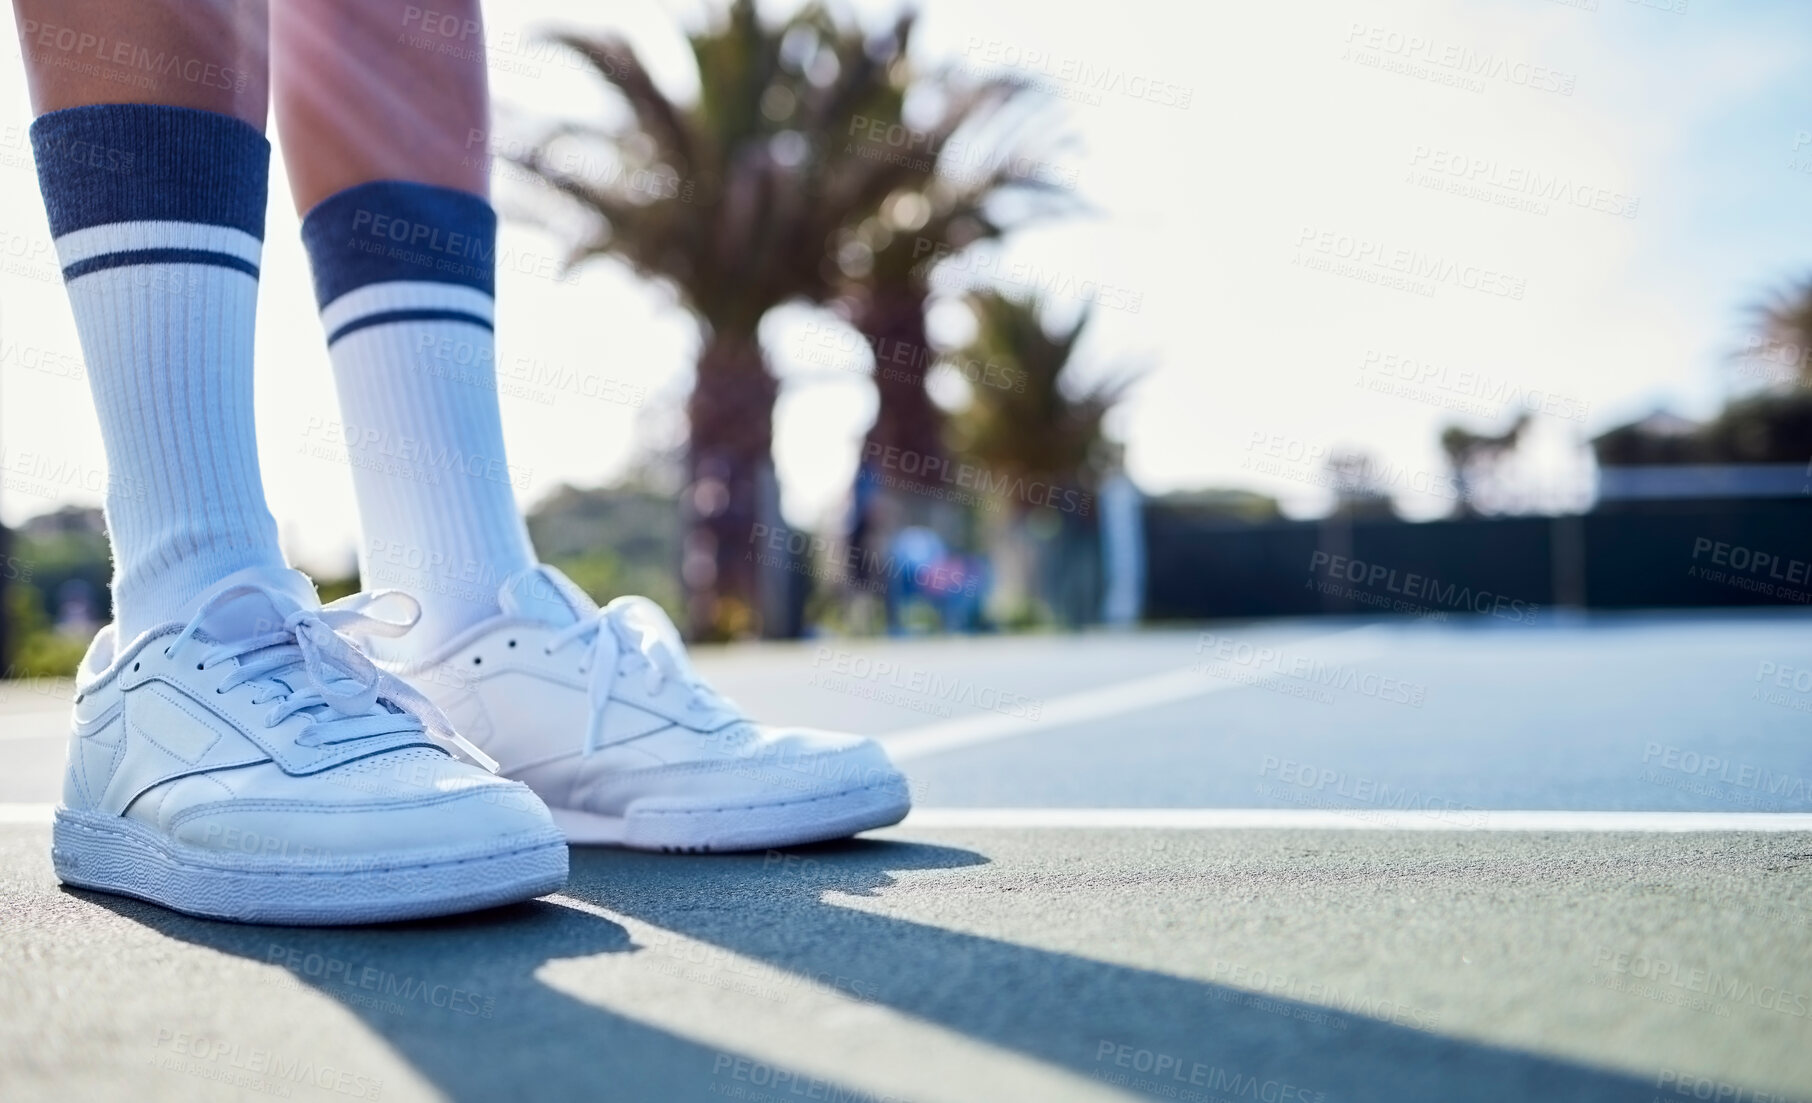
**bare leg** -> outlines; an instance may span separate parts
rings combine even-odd
[[[283,0],[274,13],[276,116],[298,212],[306,213],[325,198],[355,185],[376,180],[404,180],[488,196],[488,166],[482,138],[473,149],[471,135],[487,133],[489,104],[481,17],[477,0],[443,0],[425,12],[422,5],[382,0]]]
[[[263,132],[268,105],[268,14],[266,0],[53,0],[14,0],[14,11],[35,114],[94,104],[141,103],[193,108],[233,116]]]
[[[499,592],[530,576],[535,559],[513,492],[523,476],[507,467],[496,384],[493,335],[497,221],[488,201],[488,98],[482,26],[476,0],[436,1],[432,8],[388,0],[285,0],[276,11],[273,33],[277,125],[312,264],[335,376],[361,521],[360,570],[365,589],[401,588],[423,607],[419,625],[406,639],[373,644],[383,658],[408,660],[503,610]]]

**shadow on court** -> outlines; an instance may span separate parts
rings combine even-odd
[[[988,861],[974,851],[913,843],[860,840],[795,849],[792,863],[763,855],[667,856],[575,848],[567,896],[817,982],[982,1042],[1080,1074],[1129,1077],[1120,1090],[1179,1099],[1262,1097],[1268,1080],[1325,1093],[1328,1100],[1479,1099],[1526,1100],[1649,1099],[1651,1085],[1617,1074],[1275,998],[1255,1010],[1244,991],[882,916],[824,901],[825,894],[872,895],[894,883],[894,872],[963,869]],[[742,1086],[729,1078],[726,1058],[767,1059],[708,1047],[567,995],[534,976],[546,962],[607,953],[648,953],[617,923],[551,900],[448,919],[348,929],[259,927],[192,919],[124,898],[65,890],[181,941],[289,969],[296,981],[339,1000],[445,1095],[461,1102],[515,1097],[650,1100],[718,1099]],[[1100,1055],[1119,1044],[1170,1058],[1185,1071],[1180,1081],[1122,1068]],[[817,1098],[868,1101],[865,1093],[826,1083]],[[1186,1078],[1198,1063],[1205,1070],[1193,1086]]]

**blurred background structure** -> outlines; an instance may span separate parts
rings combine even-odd
[[[766,5],[737,0],[596,27],[492,12],[491,65],[500,89],[498,125],[475,154],[493,158],[499,205],[519,237],[504,260],[504,294],[562,304],[535,324],[564,331],[572,363],[518,356],[497,365],[505,400],[562,411],[603,395],[613,427],[636,422],[633,455],[586,476],[587,433],[512,430],[512,455],[562,456],[560,479],[525,472],[537,548],[596,596],[647,592],[701,640],[841,634],[1026,631],[1157,620],[1381,611],[1440,617],[1554,609],[1807,603],[1812,490],[1812,281],[1758,255],[1720,323],[1731,354],[1692,369],[1716,377],[1717,402],[1575,370],[1571,389],[1478,351],[1474,364],[1386,351],[1376,333],[1353,337],[1337,370],[1298,347],[1383,302],[1392,310],[1526,309],[1520,281],[1512,303],[1407,304],[1348,254],[1351,234],[1321,234],[1316,207],[1339,207],[1341,183],[1280,176],[1278,269],[1249,273],[1204,250],[1179,263],[1201,283],[1130,291],[1078,260],[1071,274],[998,258],[1038,233],[1125,218],[1085,183],[1100,167],[1103,93],[1167,115],[1152,132],[1198,149],[1233,110],[1178,71],[1090,74],[1090,60],[1043,49],[1033,27],[1019,40],[956,32],[958,13],[928,48],[909,5]],[[92,451],[60,456],[6,447],[5,656],[10,675],[66,674],[108,611],[106,549]],[[783,393],[818,378],[869,388],[844,489],[801,516],[776,455]],[[1453,173],[1445,150],[1410,150],[1409,210],[1446,204],[1488,244],[1531,220],[1604,219],[1592,168],[1512,210],[1448,184],[1506,191],[1498,167]],[[37,214],[16,203],[8,216],[8,308],[0,317],[6,388],[82,380],[81,365],[32,312]],[[676,307],[667,386],[649,386],[594,317],[653,303]],[[1188,358],[1239,324],[1236,302],[1248,292],[1286,301],[1305,332],[1272,332],[1262,365]],[[265,451],[274,495],[335,457],[330,400]],[[1144,477],[1156,449],[1128,427],[1194,419],[1221,475]],[[1216,178],[1186,181],[1201,203],[1179,208],[1168,184],[1136,174],[1185,252],[1226,226]],[[1246,373],[1339,421],[1338,435],[1250,415],[1228,442]],[[1615,194],[1616,233],[1678,235],[1695,210],[1655,185],[1647,200]],[[1447,123],[1442,90],[1379,84],[1432,137]],[[1565,111],[1613,111],[1613,72],[1567,84]],[[349,555],[300,554],[330,596],[354,587]],[[30,165],[15,94],[5,186],[25,195]],[[1377,49],[1368,23],[1328,22],[1341,62]],[[1228,379],[1201,410],[1170,410],[1180,377]],[[1401,446],[1373,415],[1420,414],[1426,440]],[[1154,303],[1182,342],[1133,340]],[[1542,12],[1534,49],[1550,49],[1574,11]],[[1445,281],[1443,253],[1412,298],[1468,294]],[[1473,336],[1475,351],[1529,325],[1520,312]],[[58,390],[56,418],[88,417],[80,386]],[[1203,88],[1218,87],[1207,66],[1236,45],[1202,43]],[[1361,94],[1387,78],[1329,65]],[[1765,12],[1728,32],[1745,41],[1768,37]],[[1665,56],[1675,41],[1648,36],[1625,48]],[[785,424],[796,438],[831,432],[808,416]],[[1792,71],[1790,54],[1766,56],[1766,75]],[[1266,176],[1234,155],[1226,173]],[[1404,463],[1405,447],[1439,462]]]

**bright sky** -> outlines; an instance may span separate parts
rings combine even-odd
[[[1372,453],[1416,516],[1440,513],[1446,502],[1419,491],[1444,471],[1435,438],[1444,423],[1499,429],[1520,401],[1543,406],[1548,475],[1564,475],[1568,443],[1663,405],[1708,414],[1733,387],[1728,355],[1744,341],[1747,307],[1812,266],[1812,7],[1719,0],[1328,0],[1226,5],[927,0],[919,43],[923,60],[1022,72],[1065,102],[1081,151],[1069,166],[1093,217],[1026,236],[987,264],[1077,305],[1081,294],[1102,299],[1085,358],[1097,370],[1138,362],[1150,370],[1117,420],[1134,477],[1150,491],[1213,485],[1262,489],[1305,511],[1323,501],[1309,457],[1345,445]],[[529,503],[564,481],[590,485],[619,476],[657,408],[685,393],[697,337],[668,294],[598,261],[564,284],[544,277],[560,250],[544,231],[506,227],[499,290],[499,363],[516,373],[502,400],[512,467],[528,471]],[[29,115],[19,56],[0,54],[0,441],[8,470],[64,471],[53,489],[8,476],[0,514],[12,523],[66,501],[98,502],[106,468],[71,317],[55,270],[24,131]],[[258,413],[266,488],[291,552],[316,570],[348,568],[357,530],[348,469],[307,449],[339,414],[281,165],[274,167],[259,324]],[[860,372],[825,363],[824,316],[794,309],[766,328],[783,379],[776,447],[789,517],[815,525],[844,493],[874,400]],[[490,7],[495,100],[511,113],[596,112],[602,100],[590,78],[526,41],[574,6],[539,0]],[[670,10],[696,20],[700,8],[627,0],[602,12],[639,44],[676,95],[691,88]],[[549,374],[577,381],[558,393],[536,388]]]

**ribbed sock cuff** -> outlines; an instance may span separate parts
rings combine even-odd
[[[30,136],[53,237],[101,225],[130,222],[169,221],[229,227],[263,240],[271,144],[255,128],[232,116],[189,108],[140,104],[104,104],[71,108],[44,114],[31,123]]]
[[[375,283],[407,281],[452,284],[494,296],[497,218],[488,201],[470,192],[405,181],[376,181],[351,187],[322,201],[303,219],[302,236],[311,260],[318,306],[324,309],[346,294]]]
[[[115,615],[124,637],[179,616],[189,600],[222,578],[246,567],[281,568],[276,529],[264,502],[253,435],[252,366],[253,328],[268,190],[270,145],[257,129],[229,115],[164,105],[101,104],[48,113],[33,122],[30,133],[43,196],[81,340],[111,470],[105,510],[114,554]]]

